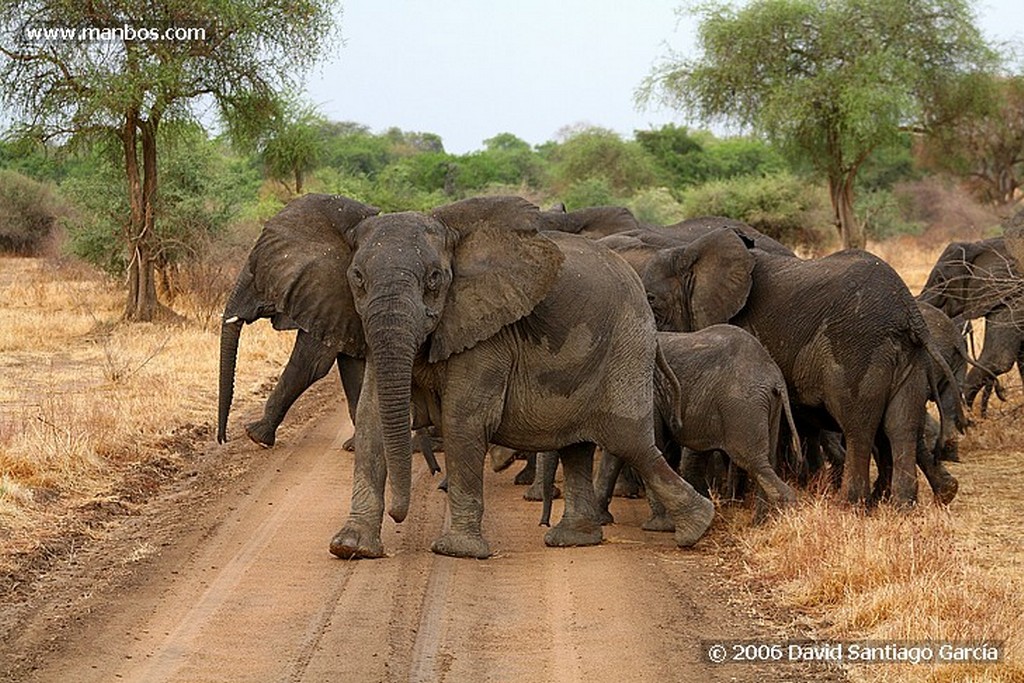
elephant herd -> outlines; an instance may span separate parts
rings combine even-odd
[[[966,427],[960,396],[1000,390],[996,377],[1022,356],[1012,296],[993,292],[1016,278],[1015,261],[993,241],[947,247],[917,301],[889,264],[858,249],[808,261],[742,222],[706,217],[664,227],[642,225],[624,207],[542,211],[519,197],[485,197],[463,200],[430,212],[386,213],[342,196],[309,194],[294,200],[266,223],[229,298],[222,325],[218,441],[225,441],[242,325],[267,317],[277,329],[298,329],[295,347],[260,419],[245,428],[254,442],[272,447],[276,430],[296,398],[337,364],[356,426],[350,515],[329,546],[341,558],[383,557],[380,533],[388,488],[388,514],[400,523],[408,514],[414,439],[434,469],[430,433],[442,439],[451,524],[431,548],[439,554],[485,558],[492,552],[481,532],[484,462],[491,445],[537,454],[548,497],[557,460],[563,467],[565,507],[560,522],[544,536],[548,546],[599,544],[618,470],[626,464],[642,479],[654,511],[645,528],[673,531],[680,547],[694,545],[713,523],[714,507],[707,495],[707,464],[717,452],[745,472],[758,488],[759,511],[796,500],[787,478],[803,481],[827,462],[844,499],[860,505],[888,498],[901,507],[915,504],[920,468],[940,503],[952,500],[958,486],[941,461],[955,458],[955,431]],[[971,368],[958,319],[986,317],[985,349]],[[595,483],[593,458],[598,445],[603,452]],[[926,409],[930,400],[938,406],[938,421]]]

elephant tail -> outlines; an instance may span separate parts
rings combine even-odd
[[[798,432],[796,427],[786,386],[783,382],[779,391],[780,397],[780,401],[791,437],[790,443],[790,447],[793,451],[797,467],[802,470],[804,465],[804,461],[802,447]]]
[[[660,418],[663,424],[668,425],[669,433],[678,439],[682,432],[682,393],[679,381],[665,357],[660,345],[656,343],[656,362],[654,376],[654,402],[657,413],[656,418]]]

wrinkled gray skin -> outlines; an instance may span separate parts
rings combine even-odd
[[[1016,362],[1023,379],[1021,341],[1024,336],[1024,281],[1020,268],[1008,249],[1006,239],[1000,237],[972,242],[951,242],[944,250],[933,267],[918,299],[939,308],[951,318],[975,319],[983,317],[987,320],[982,352],[973,368],[969,371],[963,387],[967,405],[971,406],[980,389],[989,394],[998,376],[1009,371]]]
[[[758,484],[767,497],[769,506],[777,507],[796,502],[795,492],[774,472],[783,420],[788,424],[790,433],[795,435],[787,388],[781,372],[764,347],[749,333],[735,326],[719,324],[691,333],[658,332],[658,342],[681,387],[680,412],[676,423],[671,419],[672,403],[655,393],[658,445],[667,455],[670,448],[677,456],[684,447],[691,457],[683,457],[684,475],[699,490],[704,482],[704,461],[709,453],[716,450],[723,452]],[[601,462],[596,484],[599,512],[604,523],[613,521],[608,508],[621,461],[607,452]],[[647,530],[670,531],[673,526],[656,499],[652,499],[652,517],[642,527]],[[799,442],[794,437],[793,447],[799,453]]]
[[[349,518],[330,543],[331,553],[344,558],[384,556],[380,533],[385,506],[385,483],[390,487],[389,515],[401,522],[408,512],[411,477],[410,444],[410,404],[413,394],[429,397],[429,413],[444,435],[449,485],[450,527],[431,547],[437,554],[485,558],[492,553],[481,533],[484,458],[489,442],[519,450],[558,450],[565,473],[565,514],[544,538],[549,545],[599,544],[602,532],[595,519],[591,473],[594,444],[614,449],[637,468],[667,507],[676,524],[676,542],[681,546],[693,545],[710,526],[714,507],[668,467],[654,443],[652,386],[659,375],[653,320],[637,275],[614,254],[584,238],[540,231],[540,212],[522,199],[503,197],[478,198],[452,204],[430,212],[378,215],[375,209],[340,196],[307,195],[292,202],[267,223],[248,260],[257,293],[323,343],[353,356],[365,347],[367,363],[358,409],[352,497]]]
[[[916,453],[926,402],[931,392],[926,368],[937,352],[929,348],[929,331],[905,284],[887,263],[863,251],[851,250],[810,261],[758,251],[733,230],[725,229],[708,234],[685,247],[661,250],[651,258],[642,277],[660,329],[690,331],[726,321],[748,330],[763,344],[786,378],[791,400],[822,429],[839,429],[845,436],[847,452],[841,491],[850,502],[867,503],[870,494],[869,465],[877,433],[893,454],[892,490],[895,503],[908,506],[917,500]]]
[[[266,402],[262,418],[245,426],[246,433],[255,443],[268,448],[276,444],[276,431],[294,402],[308,388],[327,374],[336,362],[349,406],[350,416],[354,418],[363,367],[363,360],[340,354],[321,343],[303,330],[299,330],[288,363]],[[239,339],[242,327],[262,317],[276,317],[265,313],[261,316],[259,304],[255,305],[251,274],[245,268],[239,278],[226,306],[222,324],[218,411],[217,443],[227,442],[227,425],[233,394]]]

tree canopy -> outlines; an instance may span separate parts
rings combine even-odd
[[[691,10],[700,17],[696,58],[671,55],[643,83],[636,94],[642,103],[658,98],[705,122],[728,121],[767,137],[793,160],[809,164],[827,180],[836,225],[845,246],[863,246],[866,238],[853,213],[853,194],[857,173],[874,150],[897,140],[901,130],[926,131],[949,123],[971,107],[986,84],[996,58],[977,29],[969,0],[754,0],[740,9],[713,1]]]
[[[0,0],[0,80],[6,85],[0,95],[25,132],[48,140],[87,135],[108,137],[121,150],[123,187],[130,210],[123,222],[122,241],[129,264],[129,294],[124,317],[149,321],[157,311],[154,272],[159,252],[158,206],[158,133],[164,121],[195,121],[197,106],[212,104],[239,129],[258,130],[279,113],[279,93],[298,85],[295,79],[324,54],[334,30],[333,0],[161,0],[141,6],[134,0],[114,0],[100,4],[49,0]]]

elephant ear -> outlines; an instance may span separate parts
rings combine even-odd
[[[351,356],[365,356],[365,341],[346,275],[353,252],[348,238],[350,231],[363,220],[378,213],[377,209],[338,195],[309,194],[294,200],[267,222],[250,254],[249,265],[257,292],[296,325],[327,345]]]
[[[481,197],[458,202],[436,209],[431,215],[456,235],[452,264],[452,281],[440,321],[432,336],[429,358],[430,362],[437,362],[467,349],[497,333],[501,328],[528,315],[545,296],[557,278],[564,256],[555,243],[540,234],[541,217],[538,208],[518,197]]]
[[[713,231],[678,252],[678,272],[686,273],[689,285],[689,303],[694,329],[702,329],[714,324],[727,323],[745,306],[752,286],[752,273],[756,258],[750,252],[748,243],[732,229],[726,228]]]

